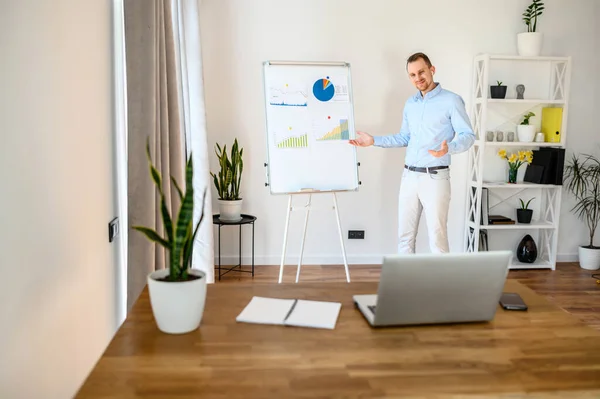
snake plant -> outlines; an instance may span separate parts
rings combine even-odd
[[[163,246],[169,254],[169,275],[165,277],[165,281],[185,281],[197,278],[188,273],[191,263],[193,252],[193,243],[205,213],[202,210],[199,221],[193,230],[194,192],[192,181],[193,177],[193,165],[191,153],[186,163],[185,176],[185,194],[175,179],[171,175],[171,180],[181,201],[180,207],[175,218],[172,217],[166,204],[161,175],[152,163],[150,152],[149,142],[147,141],[146,150],[151,176],[160,195],[160,206],[164,230],[167,237],[161,237],[156,230],[147,227],[137,226],[132,226],[132,228],[142,233],[150,240]],[[206,188],[201,199],[203,204],[206,194]]]
[[[231,149],[231,155],[228,156],[226,144],[222,148],[217,142],[215,151],[219,161],[220,170],[218,174],[210,173],[213,178],[214,184],[217,190],[218,195],[221,200],[240,200],[240,189],[241,177],[243,169],[243,148],[239,149],[238,141],[235,139]]]

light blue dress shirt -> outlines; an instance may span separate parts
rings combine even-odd
[[[392,135],[374,137],[374,145],[380,147],[407,147],[405,165],[420,167],[447,166],[451,165],[451,155],[468,150],[473,144],[475,140],[475,135],[465,109],[465,104],[460,96],[450,91],[443,89],[440,84],[436,82],[437,86],[423,97],[419,91],[405,102],[402,125],[399,133]],[[448,153],[441,157],[437,158],[428,153],[428,149],[439,150],[444,139],[448,145]]]

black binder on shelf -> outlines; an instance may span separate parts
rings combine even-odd
[[[540,148],[540,152],[552,152],[552,167],[550,173],[549,180],[552,182],[548,184],[563,185],[563,177],[565,158],[565,148],[549,147],[544,147]]]
[[[538,150],[533,150],[533,159],[531,165],[528,166],[524,177],[524,181],[533,183],[562,185],[564,165],[565,151],[563,148],[549,147],[543,147]]]

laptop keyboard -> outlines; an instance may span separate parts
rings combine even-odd
[[[367,308],[368,306],[369,310],[371,310],[372,313],[375,314],[376,306],[377,305],[368,305]]]

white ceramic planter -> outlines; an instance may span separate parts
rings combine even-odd
[[[543,33],[539,32],[525,32],[517,34],[517,48],[519,56],[539,56],[541,52],[543,41]]]
[[[169,274],[168,268],[150,273],[147,278],[151,305],[155,320],[159,329],[163,332],[171,334],[183,334],[197,329],[200,325],[204,309],[206,294],[206,274],[200,270],[192,269],[190,273],[202,278],[184,282],[179,282],[157,281],[157,278],[164,277]]]
[[[535,138],[536,131],[536,127],[537,126],[529,124],[531,125],[517,125],[517,132],[518,140],[521,142],[533,142]]]
[[[238,200],[223,200],[219,199],[218,201],[220,214],[219,219],[226,222],[233,222],[241,220],[242,199]]]
[[[585,248],[580,246],[578,250],[579,254],[579,259],[580,267],[587,270],[596,270],[600,269],[600,249],[595,249]]]

